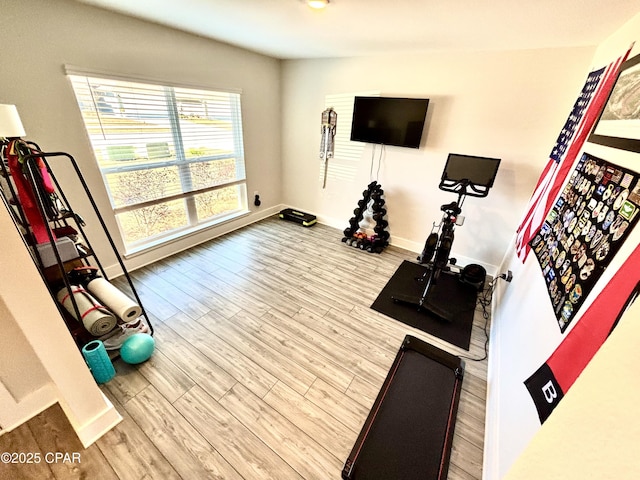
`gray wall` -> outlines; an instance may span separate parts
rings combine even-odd
[[[45,151],[66,151],[75,157],[118,245],[122,245],[108,199],[87,138],[72,88],[64,73],[64,64],[101,72],[162,80],[189,85],[242,91],[243,120],[248,192],[259,191],[263,201],[262,206],[251,215],[231,224],[203,232],[128,260],[129,267],[145,264],[259,218],[281,204],[280,118],[281,90],[280,61],[241,49],[67,0],[26,0],[18,2],[10,2],[2,7],[3,27],[0,31],[2,50],[0,61],[3,74],[0,78],[0,103],[16,104],[29,139],[36,142]],[[54,161],[53,168],[74,209],[88,220],[89,238],[104,264],[111,265],[116,262],[109,254],[110,250],[72,173],[64,160]]]

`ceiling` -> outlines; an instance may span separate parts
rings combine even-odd
[[[81,3],[93,5],[228,43],[282,59],[361,56],[436,51],[530,49],[597,45],[640,11],[638,0],[532,0],[523,2],[514,0],[333,0],[325,10],[315,11],[299,0],[75,0]]]

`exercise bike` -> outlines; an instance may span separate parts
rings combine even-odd
[[[444,215],[438,224],[434,223],[421,254],[417,258],[418,263],[427,265],[427,271],[417,280],[423,285],[420,297],[398,294],[391,297],[394,302],[415,306],[419,310],[424,310],[448,322],[452,322],[452,316],[447,308],[432,301],[429,297],[443,272],[449,275],[452,271],[450,266],[457,263],[455,258],[449,258],[453,243],[455,227],[464,225],[464,218],[461,214],[464,201],[467,196],[483,197],[487,196],[495,178],[500,160],[488,158],[454,154],[450,154],[439,185],[440,190],[457,193],[458,197],[456,201],[442,205],[440,209]]]

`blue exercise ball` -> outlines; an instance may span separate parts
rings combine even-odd
[[[136,333],[125,340],[120,350],[120,355],[123,361],[130,364],[138,364],[147,361],[151,356],[155,348],[155,341],[152,336],[146,333]]]

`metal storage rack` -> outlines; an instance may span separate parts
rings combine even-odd
[[[71,293],[70,271],[85,268],[97,269],[103,278],[110,281],[109,277],[91,245],[84,229],[85,223],[81,216],[73,211],[50,166],[49,160],[61,160],[69,162],[75,173],[113,251],[125,279],[129,292],[122,292],[132,295],[142,311],[140,316],[149,328],[149,332],[153,335],[153,328],[131,278],[83,177],[76,161],[70,154],[63,152],[43,152],[37,144],[20,140],[0,140],[0,195],[13,218],[54,301],[66,323],[76,343],[80,349],[88,342],[97,338],[90,334],[77,319],[81,317],[74,295],[70,296],[75,314],[75,318],[66,310],[56,298],[56,294],[62,287]],[[21,204],[15,183],[8,165],[6,152],[12,141],[21,142],[21,147],[29,150],[29,154],[22,156],[22,173],[33,193],[37,208],[45,226],[50,248],[46,262],[40,250],[36,245],[25,210]],[[74,237],[77,254],[70,258],[61,252],[55,234],[61,235],[66,233]],[[41,188],[38,168],[45,168],[55,187],[54,192],[50,195]],[[99,338],[105,338],[111,335],[118,327],[114,329]]]

